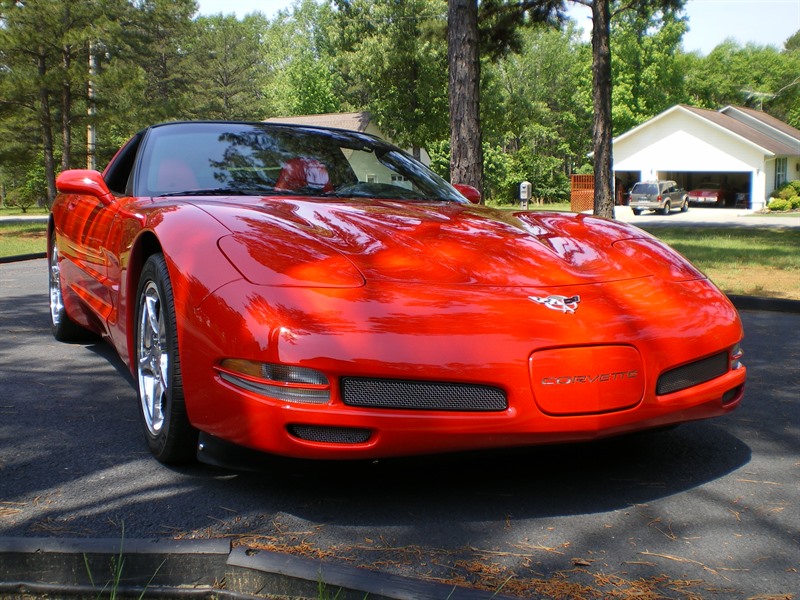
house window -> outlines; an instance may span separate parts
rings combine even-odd
[[[784,158],[776,158],[775,177],[774,188],[778,188],[784,184],[787,180],[788,162],[788,158],[784,157]]]

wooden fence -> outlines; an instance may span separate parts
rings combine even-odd
[[[582,212],[592,210],[594,206],[594,175],[571,175],[571,198],[570,196],[571,210],[574,212]]]

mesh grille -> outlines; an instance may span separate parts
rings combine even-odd
[[[305,425],[299,425],[295,424],[288,427],[290,434],[304,440],[316,442],[322,442],[340,444],[356,444],[363,443],[369,440],[371,434],[370,430],[365,429],[321,426]]]
[[[342,383],[342,394],[344,403],[353,406],[419,410],[466,411],[501,411],[507,409],[507,400],[503,391],[492,387],[475,385],[357,378],[343,378]]]
[[[728,372],[729,362],[728,352],[724,352],[717,355],[679,367],[665,373],[659,378],[656,391],[657,395],[664,395],[685,389],[711,380]]]

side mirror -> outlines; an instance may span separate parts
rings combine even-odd
[[[468,200],[473,203],[478,204],[481,202],[481,193],[475,188],[469,185],[463,184],[454,184],[455,189],[460,193]]]
[[[88,195],[98,198],[104,205],[108,205],[112,203],[114,198],[107,186],[100,173],[94,170],[78,169],[74,169],[61,172],[56,179],[56,188],[61,193],[67,194]]]

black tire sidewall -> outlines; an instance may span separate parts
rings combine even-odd
[[[151,452],[159,461],[169,464],[190,462],[195,456],[196,432],[189,423],[185,405],[177,335],[175,302],[166,262],[162,254],[154,254],[145,262],[136,292],[136,316],[134,324],[135,365],[139,360],[138,351],[140,344],[140,325],[143,307],[141,300],[143,291],[151,282],[157,287],[166,326],[166,340],[169,362],[167,377],[168,383],[163,406],[164,419],[162,427],[156,435],[151,434],[147,426],[142,405],[142,393],[139,382],[138,367],[135,376],[139,414],[144,434]]]
[[[50,287],[52,284],[52,276],[53,260],[59,260],[53,256],[56,247],[55,233],[51,233],[48,243],[47,253],[48,275],[48,313],[52,335],[57,341],[68,342],[82,341],[91,337],[92,333],[76,323],[70,318],[66,311],[62,279],[60,275],[57,284],[60,290],[61,300],[61,306],[58,312],[58,324],[53,318],[52,291]]]

